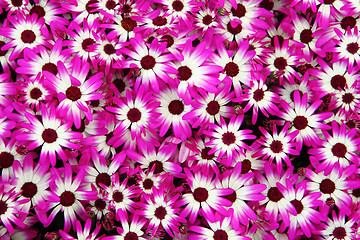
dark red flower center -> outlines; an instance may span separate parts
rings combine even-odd
[[[214,18],[210,15],[208,14],[204,16],[202,20],[202,23],[205,25],[210,25],[212,23],[213,19]]]
[[[122,202],[124,197],[123,198],[123,194],[119,191],[114,191],[112,196],[114,201],[117,203],[118,203]]]
[[[183,3],[179,0],[177,0],[173,2],[172,5],[173,9],[176,11],[181,11],[184,7]]]
[[[158,174],[162,172],[163,172],[164,168],[163,170],[163,163],[157,160],[150,162],[149,167],[148,165],[148,169],[151,170],[155,164],[154,174]]]
[[[230,194],[223,197],[225,198],[233,203],[236,201],[237,197],[237,195],[235,191],[232,191],[234,192]]]
[[[219,229],[220,230],[216,230],[214,233],[213,239],[216,240],[228,240],[228,233],[227,235],[226,231]]]
[[[331,85],[334,89],[338,90],[340,87],[340,89],[344,89],[346,84],[346,78],[344,76],[340,75],[336,75],[332,77],[331,81]]]
[[[133,108],[129,110],[127,114],[127,118],[132,122],[138,122],[141,118],[141,113],[137,108]]]
[[[214,101],[210,101],[207,105],[206,110],[209,114],[214,116],[215,115],[218,113],[219,113],[220,107],[219,103],[217,101],[213,100]]]
[[[106,44],[103,49],[106,54],[110,55],[116,53],[116,51],[113,45],[109,43],[110,44]]]
[[[345,30],[347,30],[348,27],[350,27],[350,29],[354,28],[356,24],[356,19],[354,17],[350,16],[346,17],[344,17],[341,22],[341,27]]]
[[[156,217],[161,220],[165,219],[165,217],[167,213],[166,209],[162,206],[158,207],[157,207],[154,214],[155,216]]]
[[[110,178],[109,174],[105,173],[101,173],[97,175],[96,179],[96,183],[98,187],[100,187],[100,183],[104,185],[109,187],[111,183],[111,176]]]
[[[208,192],[205,188],[199,187],[194,190],[193,195],[194,199],[199,202],[203,202],[207,200],[209,195],[208,196]]]
[[[39,99],[42,95],[42,93],[40,89],[38,88],[33,88],[30,92],[30,97],[35,100]]]
[[[183,105],[182,101],[178,100],[173,100],[173,102],[172,100],[168,106],[168,109],[171,114],[176,115],[180,115],[184,110],[184,103]]]
[[[174,43],[174,39],[170,34],[169,36],[168,34],[163,36],[162,35],[161,40],[163,40],[167,42],[167,46],[166,46],[167,48],[171,47]]]
[[[346,236],[346,232],[345,228],[341,227],[338,227],[334,229],[333,232],[333,236],[337,239],[344,239]]]
[[[96,0],[91,0],[85,5],[86,11],[90,14],[100,13],[98,12],[100,11],[92,11],[96,9],[96,7],[95,5],[94,7],[95,3],[99,2]]]
[[[312,31],[310,29],[306,29],[302,31],[300,35],[300,40],[301,42],[306,44],[312,41],[313,39],[312,35]]]
[[[260,7],[270,11],[271,10],[273,9],[274,5],[274,3],[272,1],[268,0],[264,0],[260,3]]]
[[[117,4],[116,3],[116,2],[112,0],[108,0],[106,3],[106,5],[105,5],[107,9],[111,10],[115,8]]]
[[[9,50],[2,51],[1,49],[6,43],[4,41],[0,41],[0,56],[5,56],[8,51]]]
[[[232,62],[230,62],[226,64],[224,70],[227,76],[232,77],[234,77],[238,75],[239,71],[239,67],[236,63]]]
[[[159,16],[155,18],[152,20],[152,23],[156,26],[162,26],[166,25],[167,21],[167,19],[163,17]]]
[[[31,44],[32,43],[35,41],[36,37],[35,33],[31,30],[24,30],[21,34],[21,40],[25,43]]]
[[[143,185],[144,189],[147,189],[148,190],[152,188],[154,184],[153,180],[152,180],[148,178],[143,181]]]
[[[331,150],[334,156],[341,158],[344,158],[347,152],[347,147],[342,143],[336,143],[332,148]]]
[[[242,162],[242,163],[241,167],[242,165],[241,174],[243,174],[248,173],[251,169],[252,165],[250,160],[246,159],[245,158]]]
[[[348,45],[347,43],[347,48],[346,48],[349,53],[354,54],[358,52],[359,48],[359,47],[358,43],[349,43]]]
[[[223,143],[229,146],[230,145],[234,143],[235,143],[236,139],[235,135],[233,135],[235,134],[231,132],[227,132],[222,135],[222,139]]]
[[[45,15],[45,11],[43,7],[37,5],[33,7],[30,11],[30,15],[34,14],[35,13],[38,17],[39,18],[44,17]]]
[[[90,106],[95,108],[98,107],[99,107],[100,103],[100,101],[98,100],[91,100],[90,102]]]
[[[140,61],[140,63],[143,69],[147,70],[152,69],[155,65],[156,63],[155,58],[149,55],[147,55],[143,57]]]
[[[74,193],[73,193],[69,191],[67,191],[63,192],[60,196],[60,204],[65,207],[69,207],[73,205],[74,204],[76,199],[75,200],[75,196]]]
[[[346,125],[349,129],[356,128],[356,126],[357,126],[355,121],[354,120],[350,120],[346,122]]]
[[[27,198],[32,198],[37,192],[37,185],[32,182],[26,182],[26,184],[25,182],[21,188],[22,192],[22,196],[26,197]]]
[[[350,104],[355,98],[352,93],[347,93],[342,96],[342,101],[347,104]]]
[[[334,192],[336,188],[335,184],[332,180],[328,179],[324,179],[320,184],[320,191],[325,194],[330,194]]]
[[[275,59],[274,64],[275,67],[280,70],[284,70],[286,68],[287,64],[287,63],[286,59],[282,57],[279,57]]]
[[[52,143],[56,141],[58,137],[57,133],[54,129],[48,128],[49,129],[45,129],[42,134],[43,141],[47,143]]]
[[[331,4],[336,0],[324,0],[324,4]]]
[[[136,233],[132,232],[129,232],[125,235],[124,240],[138,240],[138,235]]]
[[[299,130],[302,130],[306,128],[308,124],[308,122],[307,118],[306,118],[303,116],[297,116],[293,121],[294,127]]]
[[[76,86],[71,86],[66,90],[65,94],[67,98],[73,101],[76,101],[80,99],[82,95],[81,91],[79,90],[81,89]]]
[[[82,45],[82,49],[88,52],[90,51],[89,46],[93,45],[95,42],[96,41],[91,38],[87,38],[83,40]]]
[[[178,78],[180,81],[184,81],[188,80],[192,76],[192,72],[190,68],[186,66],[182,66],[178,68]]]
[[[227,25],[227,31],[234,35],[235,35],[239,34],[242,30],[242,26],[241,24],[237,24],[237,26],[235,28],[231,26],[231,25],[230,21]]]
[[[7,203],[1,200],[0,201],[0,215],[1,215],[5,214],[8,208],[7,205]]]
[[[126,85],[124,81],[121,79],[115,79],[113,82],[113,83],[116,87],[121,94],[125,89]]]
[[[0,168],[7,168],[11,167],[14,161],[14,157],[11,153],[7,152],[1,152],[0,155]]]
[[[353,189],[352,191],[352,195],[357,198],[360,198],[360,188],[356,188],[358,189]]]
[[[231,9],[232,14],[237,17],[240,18],[244,16],[245,16],[246,12],[246,10],[245,6],[241,5],[243,4],[238,3],[237,5],[237,9],[236,10],[233,6]]]
[[[204,147],[206,148],[202,149],[201,154],[202,159],[208,160],[212,160],[214,158],[215,154],[213,154],[209,155],[209,151],[212,149],[209,147]]]
[[[95,202],[95,207],[100,211],[104,210],[106,206],[106,202],[102,199],[97,199]]]
[[[55,75],[57,75],[58,71],[57,67],[54,63],[48,62],[50,63],[46,63],[44,66],[43,64],[42,71],[46,71],[50,72]]]
[[[283,197],[282,193],[281,193],[277,187],[271,187],[269,190],[267,195],[270,201],[276,202],[280,201]]]
[[[263,90],[262,89],[258,89],[254,91],[253,96],[254,100],[258,102],[262,100],[263,99],[265,94]]]
[[[303,211],[304,207],[301,201],[300,201],[296,199],[295,199],[291,201],[291,204],[295,207],[297,214],[299,214]]]
[[[127,4],[124,4],[121,9],[122,12],[125,13],[130,13],[131,11],[131,6]]]
[[[11,0],[11,2],[14,7],[18,7],[22,6],[23,3],[22,0]]]
[[[283,143],[282,145],[281,141],[277,140],[275,140],[270,144],[270,148],[273,152],[274,153],[279,153],[283,151]]]
[[[137,28],[137,22],[133,20],[129,17],[125,17],[125,18],[121,20],[121,26],[128,32],[134,31],[133,30],[136,26]]]

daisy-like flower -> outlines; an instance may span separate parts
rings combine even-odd
[[[205,8],[200,8],[199,11],[196,12],[195,18],[195,22],[194,24],[196,29],[201,29],[201,35],[204,36],[207,32],[211,31],[215,31],[215,29],[220,27],[221,26],[218,22],[217,19],[217,15],[216,10],[208,7],[203,7]]]
[[[134,214],[130,221],[130,225],[127,219],[121,221],[122,227],[123,228],[117,227],[117,232],[120,234],[118,235],[104,237],[103,240],[130,240],[135,239],[139,240],[143,240],[147,239],[143,237],[144,235],[144,231],[143,233],[142,229],[147,222],[144,218],[140,219],[138,215]]]
[[[135,84],[135,89],[138,89],[141,82],[148,90],[150,86],[154,91],[159,92],[159,85],[157,77],[165,81],[170,78],[166,73],[171,73],[176,74],[177,70],[168,63],[173,60],[173,56],[170,54],[163,54],[166,47],[166,43],[159,43],[157,39],[154,39],[150,45],[147,45],[141,37],[130,38],[131,47],[132,45],[134,52],[126,48],[122,49],[119,51],[130,57],[120,63],[122,64],[118,68],[131,68],[136,67],[140,69],[140,74],[137,78]]]
[[[238,19],[234,20],[228,16],[220,17],[220,21],[221,27],[215,29],[216,35],[222,39],[221,42],[225,41],[234,42],[238,43],[238,45],[242,45],[240,43],[245,39],[246,39],[253,36],[256,32],[254,28],[250,25],[249,25],[245,27],[241,22],[242,21]]]
[[[0,178],[0,182],[8,182],[15,177],[14,174],[14,167],[13,165],[16,160],[20,162],[21,163],[23,162],[24,156],[18,153],[18,149],[17,142],[15,138],[12,138],[9,140],[5,138],[0,138],[0,167],[2,170],[1,176]]]
[[[342,240],[348,240],[357,239],[355,238],[358,234],[355,232],[354,227],[355,224],[358,220],[358,216],[353,215],[348,219],[347,220],[345,215],[342,211],[337,215],[334,209],[332,212],[332,219],[328,218],[326,223],[321,224],[324,229],[324,230],[321,231],[322,236],[327,238],[325,239]]]
[[[233,162],[233,158],[240,154],[244,154],[243,149],[251,149],[242,140],[255,139],[256,137],[250,134],[252,131],[247,129],[243,130],[239,130],[244,118],[244,115],[239,115],[237,116],[233,115],[230,120],[229,124],[226,124],[225,120],[221,117],[219,126],[214,124],[208,124],[214,131],[204,130],[204,134],[213,137],[210,141],[205,143],[205,146],[214,145],[214,147],[207,154],[212,154],[219,151],[218,160],[225,156],[226,158],[224,162],[226,166],[230,166]]]
[[[329,112],[314,114],[316,110],[321,104],[323,100],[318,100],[313,103],[308,107],[308,96],[305,92],[301,98],[299,91],[294,91],[294,110],[286,101],[281,101],[281,104],[285,112],[281,112],[280,117],[287,121],[292,122],[293,127],[289,128],[289,132],[299,131],[299,134],[295,138],[295,142],[300,143],[296,149],[301,149],[303,141],[307,146],[316,146],[320,144],[320,140],[319,136],[315,133],[314,129],[322,129],[327,130],[331,128],[330,126],[320,122],[327,119],[333,115]]]
[[[31,4],[31,7],[29,7],[29,15],[35,14],[40,18],[44,18],[47,25],[50,25],[51,22],[54,22],[58,24],[67,25],[69,24],[69,22],[66,18],[59,16],[58,15],[66,13],[66,10],[61,7],[59,3],[46,0],[42,0],[40,1],[36,1],[36,4]]]
[[[185,217],[189,216],[189,223],[193,224],[200,212],[207,220],[211,222],[215,222],[215,216],[213,210],[214,210],[222,216],[226,216],[227,212],[224,207],[230,207],[232,204],[232,202],[222,197],[231,194],[235,191],[233,189],[223,188],[217,188],[214,181],[218,178],[213,179],[213,174],[204,175],[200,172],[195,173],[194,176],[186,167],[184,170],[187,176],[186,180],[189,185],[191,192],[183,195],[181,199],[177,203],[179,206],[186,205],[182,211],[179,217]]]
[[[315,19],[320,28],[327,28],[331,22],[338,20],[339,16],[344,15],[349,15],[344,11],[342,11],[342,7],[344,6],[344,2],[341,0],[318,0],[318,4],[319,2],[320,4],[317,10],[316,19]]]
[[[154,191],[162,188],[165,186],[164,182],[168,175],[168,173],[162,174],[154,174],[155,168],[155,164],[152,168],[145,172],[139,167],[138,168],[138,179],[139,177],[138,184],[139,186],[142,191],[142,195],[149,195],[153,194]]]
[[[154,33],[154,32],[157,33],[161,34],[169,32],[173,32],[175,28],[175,24],[173,20],[172,21],[172,16],[168,11],[155,9],[157,10],[150,9],[153,11],[150,11],[146,14],[142,14],[134,16],[131,18],[133,19],[140,23],[141,26],[140,26],[135,29],[134,29],[136,33],[140,33],[144,36],[148,36]]]
[[[130,39],[135,37],[134,28],[136,28],[138,25],[137,21],[133,20],[132,16],[123,16],[119,14],[114,15],[116,16],[109,16],[113,21],[113,23],[105,23],[101,25],[101,27],[109,29],[114,29],[106,36],[111,39],[118,38],[120,43],[121,42],[125,42],[129,40]]]
[[[44,107],[46,106],[42,104],[41,115],[42,122],[33,115],[25,111],[25,116],[29,122],[29,123],[24,122],[20,125],[28,131],[16,136],[16,139],[20,141],[32,141],[27,146],[27,150],[33,150],[41,145],[40,162],[50,161],[51,165],[54,166],[56,165],[56,152],[63,161],[67,160],[63,147],[74,149],[79,149],[79,145],[69,140],[79,139],[83,138],[81,133],[67,131],[71,128],[72,122],[63,123],[57,116],[56,111],[54,106],[50,106],[49,111]]]
[[[154,237],[158,230],[160,226],[165,229],[168,234],[173,237],[175,233],[178,233],[179,229],[180,223],[184,223],[187,221],[182,217],[178,216],[179,209],[174,205],[179,197],[178,195],[170,196],[165,193],[163,189],[153,191],[152,197],[144,194],[144,202],[139,202],[138,205],[143,210],[137,210],[138,214],[143,216],[150,221],[145,232],[149,233],[151,229],[151,237]]]
[[[2,6],[5,2],[6,10],[7,11],[9,11],[9,14],[14,13],[18,13],[26,15],[25,14],[26,8],[28,7],[29,3],[29,1],[27,0],[19,0],[17,1],[5,0],[3,1],[2,2]]]
[[[36,15],[26,15],[26,17],[20,14],[16,16],[8,16],[8,19],[12,26],[13,27],[3,27],[0,35],[4,36],[12,40],[4,45],[2,46],[1,50],[4,51],[14,47],[9,58],[10,62],[14,60],[21,54],[23,50],[27,47],[31,49],[35,49],[42,45],[48,46],[50,48],[46,38],[48,34],[47,30],[44,24],[44,19],[38,19]]]
[[[105,194],[103,191],[99,190],[98,191],[97,197],[95,200],[89,201],[90,206],[87,210],[96,216],[96,218],[98,221],[108,214],[112,212],[111,211],[109,208],[109,202],[106,198],[105,200]]]
[[[346,86],[344,90],[339,89],[339,91],[335,93],[336,102],[334,102],[334,108],[337,108],[339,112],[342,112],[346,114],[355,113],[359,111],[360,103],[360,92],[358,88],[356,87],[358,84],[357,82],[352,85],[353,86],[347,87]],[[332,104],[329,105],[330,109]]]
[[[69,234],[63,231],[64,230],[59,230],[59,234],[62,235],[60,236],[66,240],[95,240],[100,238],[96,238],[101,229],[101,224],[96,224],[96,226],[92,233],[90,233],[91,229],[92,222],[91,218],[90,218],[86,220],[83,230],[80,221],[77,220],[76,223],[76,228],[77,238],[75,238]]]
[[[199,4],[198,2],[191,0],[155,0],[154,2],[162,4],[163,6],[171,16],[171,21],[178,22],[182,25],[187,26],[192,26],[192,18],[191,18],[189,13],[197,12],[197,7]]]
[[[294,155],[299,155],[299,152],[292,148],[298,145],[296,142],[292,142],[294,138],[298,135],[299,131],[297,130],[287,134],[290,125],[289,121],[278,134],[276,125],[273,125],[272,134],[268,133],[264,128],[260,127],[261,134],[262,132],[264,136],[257,140],[264,147],[257,151],[252,157],[263,156],[264,158],[268,158],[271,163],[275,158],[278,173],[281,173],[283,167],[281,162],[284,161],[288,166],[292,166],[289,158],[289,154]]]
[[[98,100],[102,98],[103,94],[95,91],[99,89],[103,82],[101,80],[103,73],[99,72],[89,78],[88,75],[90,68],[90,64],[86,62],[82,64],[79,58],[73,58],[73,66],[70,74],[62,61],[58,61],[57,65],[59,76],[56,76],[50,72],[44,71],[43,73],[50,82],[51,87],[58,93],[60,103],[57,107],[57,110],[61,116],[63,116],[66,120],[73,121],[76,128],[80,128],[82,115],[83,113],[88,120],[92,121],[92,114],[87,102],[87,101]]]
[[[340,167],[346,167],[353,163],[358,167],[360,163],[360,159],[357,153],[358,149],[359,149],[360,139],[356,137],[356,129],[347,130],[347,127],[345,123],[342,123],[339,128],[339,124],[335,121],[333,121],[331,131],[332,129],[332,137],[328,132],[323,130],[322,132],[326,140],[322,143],[320,147],[311,149],[309,150],[309,154],[314,155],[322,163],[315,169],[318,173],[325,170],[325,174],[329,174],[334,167],[335,163],[339,163]]]

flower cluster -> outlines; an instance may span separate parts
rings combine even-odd
[[[0,0],[0,239],[88,239],[95,240],[186,239],[243,240],[360,239],[360,4],[351,0],[68,0]]]

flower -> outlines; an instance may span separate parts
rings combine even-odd
[[[332,219],[328,218],[326,224],[322,224],[324,228],[325,229],[321,231],[321,233],[324,237],[331,238],[335,240],[341,240],[339,239],[348,240],[354,239],[356,235],[356,234],[353,228],[356,221],[357,221],[358,217],[353,215],[349,219],[345,220],[345,213],[344,215],[341,211],[338,215],[333,209],[332,214]]]
[[[101,225],[99,224],[96,225],[96,227],[92,233],[90,234],[91,227],[92,223],[91,225],[92,220],[90,218],[86,220],[83,230],[80,221],[76,221],[76,228],[77,238],[75,238],[70,235],[62,230],[59,231],[61,237],[67,240],[76,240],[74,239],[81,240],[95,240],[99,238],[96,238],[96,237],[101,229]]]

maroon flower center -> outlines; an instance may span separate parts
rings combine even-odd
[[[97,8],[93,5],[99,1],[95,0],[91,0],[85,5],[86,11],[90,14],[94,14],[100,12],[98,11],[92,11],[96,9]]]
[[[208,192],[205,188],[199,187],[194,190],[193,195],[194,199],[199,202],[203,202],[207,200],[209,195],[208,196]]]
[[[23,3],[22,0],[11,0],[11,2],[14,7],[18,7],[22,6]]]
[[[176,115],[180,115],[184,110],[184,104],[179,100],[173,100],[173,102],[172,100],[168,106],[168,109],[171,114]]]
[[[346,17],[344,17],[341,22],[341,27],[345,30],[347,30],[348,27],[350,27],[350,29],[354,28],[356,24],[356,19],[354,17],[350,16]]]
[[[331,4],[336,0],[324,0],[324,4]]]
[[[273,152],[274,153],[279,153],[283,151],[283,143],[282,145],[281,141],[277,140],[275,140],[271,143],[270,148]]]
[[[116,87],[121,94],[125,89],[126,85],[124,81],[121,79],[115,79],[113,82],[113,83]]]
[[[236,63],[232,62],[230,62],[226,64],[224,70],[227,76],[232,77],[234,77],[238,75],[239,71],[239,67]]]
[[[180,81],[184,81],[188,80],[192,76],[192,72],[190,68],[186,66],[182,66],[178,68],[178,78]]]
[[[234,35],[235,35],[239,34],[242,30],[242,26],[241,24],[237,24],[237,26],[235,28],[231,26],[231,25],[230,21],[227,25],[227,31]]]
[[[301,42],[306,44],[312,41],[313,39],[312,35],[312,31],[310,29],[306,29],[302,31],[300,35],[300,40]]]
[[[330,194],[334,192],[335,190],[335,184],[332,180],[328,179],[324,179],[320,184],[320,191],[325,194]]]
[[[338,227],[334,229],[333,232],[333,236],[337,239],[344,239],[346,236],[346,230],[342,227]]]
[[[356,124],[354,120],[350,120],[346,122],[346,126],[351,129],[356,127]]]
[[[125,17],[125,18],[121,20],[121,26],[128,32],[134,31],[133,30],[136,26],[137,28],[137,22],[133,20],[129,17]]]
[[[174,38],[170,35],[165,35],[161,37],[161,39],[166,41],[167,42],[167,46],[166,46],[167,48],[171,47],[174,43]]]
[[[39,18],[44,17],[45,15],[45,11],[43,7],[37,5],[33,7],[30,11],[30,15],[34,14],[35,13],[38,17]]]
[[[295,207],[297,214],[299,214],[303,211],[304,207],[301,201],[300,201],[296,199],[295,199],[291,201],[291,204]]]
[[[349,53],[353,54],[357,53],[357,52],[359,48],[358,43],[349,43],[348,45],[347,43],[347,48],[346,48]]]
[[[202,159],[208,160],[212,160],[214,158],[215,154],[213,154],[209,155],[209,151],[212,149],[209,147],[204,147],[206,148],[202,149],[201,154]]]
[[[308,124],[308,122],[307,118],[306,118],[303,116],[297,116],[293,121],[294,127],[299,130],[302,130],[306,128]]]
[[[264,91],[262,89],[258,89],[254,91],[253,96],[254,100],[258,102],[262,100],[264,97]]]
[[[342,96],[342,101],[347,104],[349,104],[355,99],[352,93],[347,93]]]
[[[110,55],[115,53],[116,51],[113,45],[109,43],[110,44],[106,44],[103,49],[106,54]]]
[[[36,37],[35,33],[31,30],[24,30],[21,34],[21,40],[25,43],[31,44],[32,43],[35,41]]]
[[[111,10],[115,8],[117,4],[116,3],[116,2],[112,0],[108,0],[106,3],[106,5],[105,5],[107,9]]]
[[[96,178],[96,182],[97,186],[101,187],[100,186],[100,183],[106,186],[110,186],[111,182],[111,178],[110,178],[109,174],[105,173],[101,173],[99,174],[98,174]]]
[[[143,181],[143,185],[144,189],[147,189],[148,190],[152,188],[154,184],[154,182],[150,179],[148,178]]]
[[[184,6],[182,2],[178,0],[177,0],[173,2],[172,5],[172,6],[174,10],[179,12],[180,11],[184,8]]]
[[[202,22],[204,25],[210,25],[212,23],[213,19],[213,17],[211,15],[207,14],[207,15],[203,17]]]
[[[234,143],[235,143],[236,139],[235,135],[233,135],[235,134],[231,132],[227,132],[222,135],[222,139],[223,143],[229,146],[230,145]]]
[[[73,101],[76,101],[80,99],[82,95],[80,89],[78,87],[74,86],[70,86],[66,91],[65,94],[67,98]]]
[[[126,4],[124,4],[121,9],[122,12],[125,13],[130,13],[131,12],[131,8],[130,5]]]
[[[82,49],[88,52],[90,51],[89,46],[93,45],[95,42],[96,41],[91,38],[87,38],[83,40],[82,45]]]
[[[55,142],[58,137],[57,133],[54,129],[48,128],[49,129],[45,129],[42,134],[43,141],[47,143],[51,143]]]
[[[43,64],[42,71],[46,71],[50,72],[55,75],[57,75],[58,71],[57,67],[54,63],[48,62],[50,63],[46,63],[44,66]]]
[[[215,115],[218,113],[219,113],[220,107],[219,103],[217,101],[213,100],[214,101],[210,101],[207,105],[206,110],[209,114],[214,116]]]
[[[104,210],[106,206],[106,202],[102,199],[97,199],[95,202],[95,207],[100,211]]]
[[[37,185],[32,182],[26,182],[26,184],[25,182],[21,188],[22,192],[22,196],[26,197],[27,198],[32,198],[37,192]]]
[[[114,201],[117,203],[119,203],[123,201],[123,197],[124,198],[122,193],[118,191],[115,191],[112,196]]]
[[[271,187],[268,192],[268,197],[270,201],[276,202],[280,201],[283,197],[282,193],[281,193],[277,187]]]
[[[100,103],[100,101],[98,100],[91,100],[90,102],[90,106],[95,107],[93,108],[99,107]]]
[[[0,215],[1,215],[5,214],[8,208],[7,205],[7,203],[1,200],[0,201]]]
[[[332,77],[331,81],[331,85],[334,89],[338,90],[340,87],[340,89],[344,89],[346,84],[346,78],[344,76],[338,75],[336,75]]]
[[[358,189],[353,189],[352,191],[352,195],[357,198],[360,198],[360,188],[356,188]]]
[[[158,174],[162,172],[163,172],[164,168],[163,170],[163,163],[157,160],[150,162],[148,169],[151,170],[155,164],[154,174]]]
[[[344,158],[347,152],[347,147],[342,143],[336,143],[332,148],[331,150],[334,156],[341,158]]]
[[[216,240],[228,240],[228,233],[227,235],[226,231],[220,229],[214,232],[214,234],[213,239]]]
[[[42,93],[40,89],[38,88],[33,88],[30,92],[30,97],[35,100],[39,99],[42,95]]]
[[[60,204],[65,207],[67,207],[72,206],[75,202],[75,197],[74,193],[73,193],[69,191],[67,191],[63,192],[60,196]]]
[[[260,3],[260,7],[270,11],[271,10],[273,9],[274,5],[274,3],[269,1],[270,0],[264,0]]]
[[[162,26],[166,25],[167,21],[167,19],[163,17],[159,16],[155,18],[152,20],[152,23],[156,26]]]
[[[0,41],[0,56],[5,56],[8,51],[9,50],[2,51],[1,49],[6,43],[4,41]]]
[[[132,232],[129,232],[125,235],[124,240],[138,240],[138,235],[136,233]]]
[[[7,168],[11,167],[14,161],[14,156],[8,152],[1,152],[0,155],[0,168]]]
[[[149,55],[147,55],[143,57],[140,61],[140,63],[143,69],[147,70],[152,69],[155,65],[156,63],[155,58]]]
[[[232,14],[237,17],[240,18],[244,16],[245,16],[246,12],[246,10],[245,6],[241,5],[243,4],[238,3],[237,5],[237,9],[236,10],[233,6],[231,9]]]
[[[287,64],[287,63],[286,59],[282,57],[279,57],[275,59],[274,64],[275,67],[280,70],[284,70],[286,68]]]
[[[242,162],[242,166],[241,173],[242,174],[248,173],[251,169],[252,165],[250,160],[246,159],[245,158]]]
[[[223,197],[225,198],[233,203],[236,201],[237,197],[237,195],[235,191],[232,191],[234,192],[230,194]]]
[[[165,219],[165,217],[167,213],[166,209],[162,206],[161,206],[157,208],[156,209],[154,214],[155,216],[156,217],[161,220]]]
[[[129,110],[127,114],[127,118],[132,122],[138,122],[141,118],[141,113],[137,108],[133,108]]]

